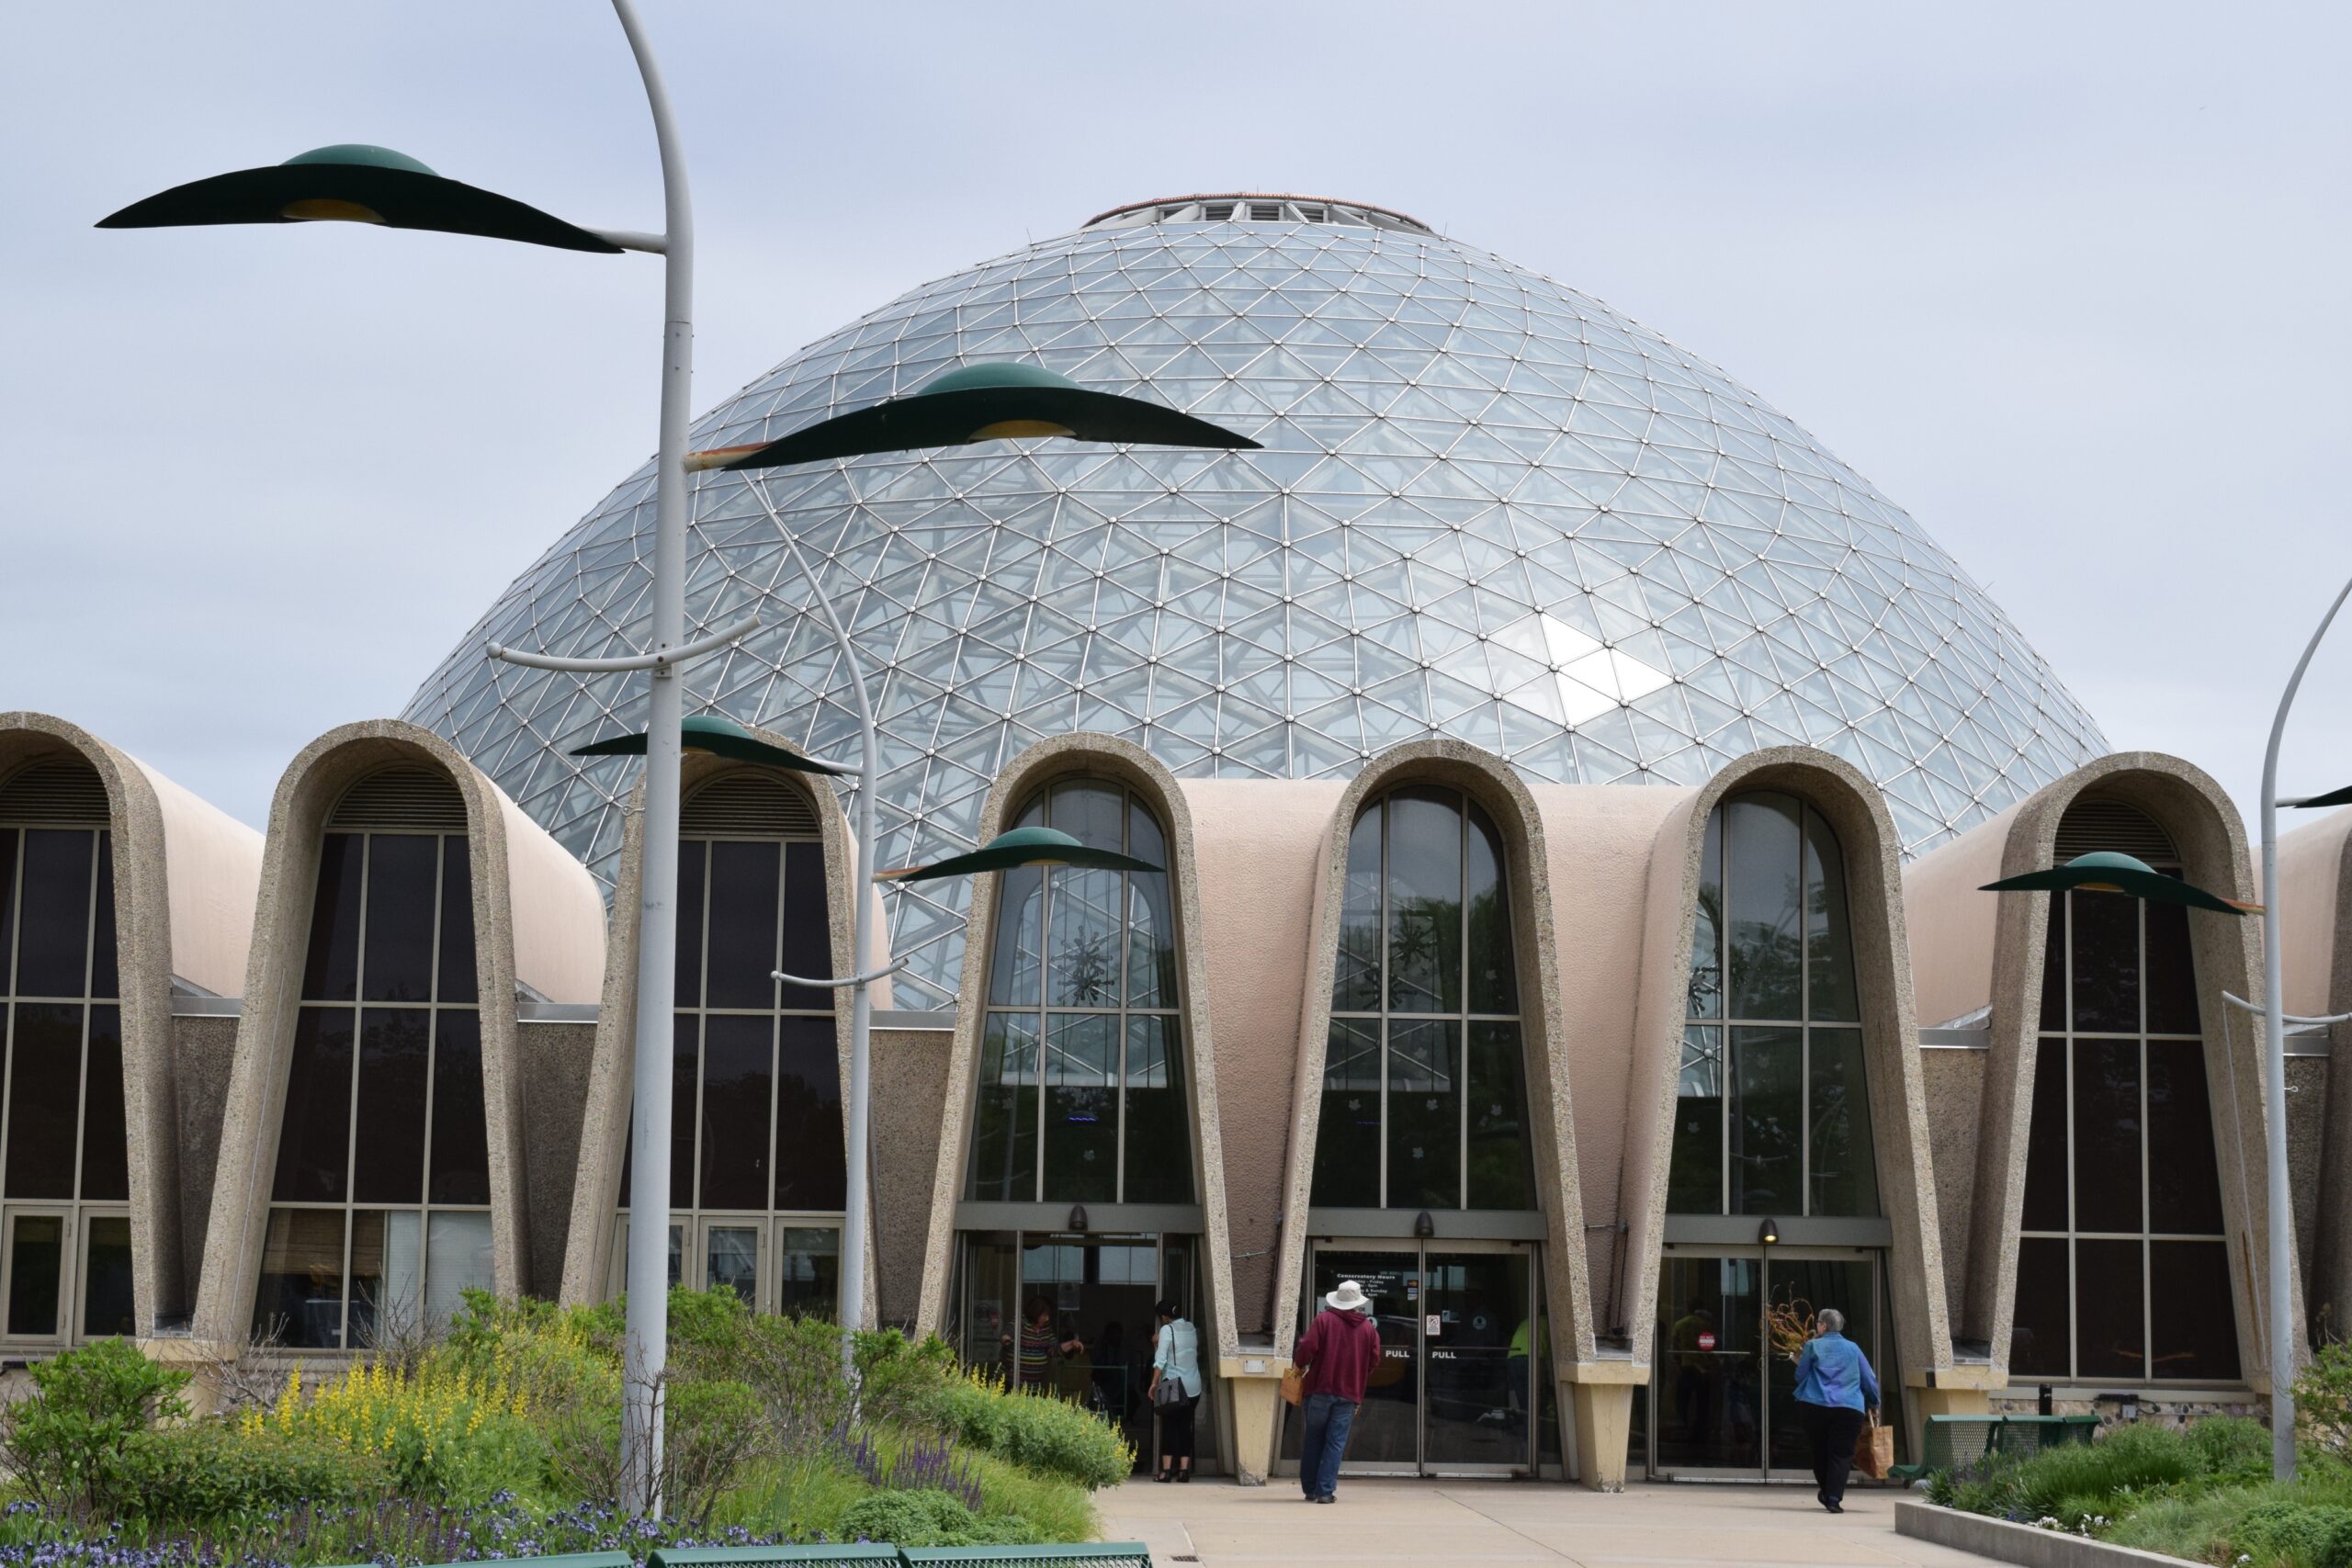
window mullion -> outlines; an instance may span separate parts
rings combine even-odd
[[[1380,946],[1381,950],[1379,1046],[1375,1063],[1379,1100],[1378,1201],[1384,1209],[1388,1203],[1389,1092],[1389,1055],[1390,1021],[1393,1000],[1389,986],[1392,940],[1389,858],[1390,854],[1388,802],[1384,798],[1377,807],[1381,813],[1379,869]]]
[[[446,870],[448,836],[435,836],[432,840],[435,849],[430,970],[428,976],[427,1054],[423,1143],[417,1195],[420,1208],[416,1294],[419,1314],[429,1298],[430,1217],[423,1209],[429,1208],[437,1072],[441,939],[447,886]]]

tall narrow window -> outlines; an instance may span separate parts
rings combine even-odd
[[[1351,834],[1311,1201],[1317,1206],[1508,1210],[1535,1208],[1514,957],[1501,837],[1483,807],[1456,791],[1414,786],[1397,790],[1363,810]]]
[[[1003,872],[991,955],[967,1196],[976,1201],[1187,1204],[1195,1201],[1174,931],[1166,874],[1058,866]],[[1013,825],[1052,827],[1095,847],[1119,852],[1164,868],[1169,855],[1162,828],[1137,796],[1115,783],[1068,778],[1030,798]]]
[[[0,1116],[0,1336],[11,1340],[69,1341],[135,1332],[130,1266],[128,1168],[109,807],[102,781],[78,759],[32,762],[0,784],[0,1028],[6,1034],[6,1110]]]
[[[357,1348],[447,1323],[464,1289],[495,1285],[470,866],[463,801],[446,776],[420,767],[393,767],[365,777],[338,801],[323,835],[284,1098],[253,1330],[256,1339],[300,1348]]]
[[[778,970],[815,980],[832,976],[831,937],[823,845],[814,809],[796,789],[761,773],[724,773],[695,791],[681,814],[671,1186],[673,1279],[691,1278],[699,1288],[730,1287],[756,1310],[824,1314],[838,1300],[838,1239],[845,1199],[845,1151],[832,991],[777,982]],[[632,1179],[625,1166],[620,1198],[625,1216]]]
[[[1786,794],[1759,792],[1734,797],[1717,807],[1707,823],[1693,939],[1669,1177],[1668,1211],[1675,1213],[1875,1217],[1879,1210],[1846,884],[1838,842],[1816,810]]]
[[[2242,1375],[2188,919],[2185,908],[2093,891],[2052,895],[2009,1363],[2015,1374],[2098,1381],[2234,1382]],[[2177,875],[2179,857],[2159,826],[2123,802],[2091,800],[2071,807],[2059,829],[2059,859],[2099,849],[2125,851]]]

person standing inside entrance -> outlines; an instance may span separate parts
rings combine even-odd
[[[1379,1330],[1369,1314],[1371,1303],[1358,1281],[1347,1280],[1324,1297],[1325,1304],[1294,1351],[1293,1364],[1305,1374],[1300,1477],[1306,1502],[1334,1504],[1339,1468],[1355,1416],[1382,1353]]]
[[[1797,1362],[1794,1396],[1799,1404],[1817,1483],[1817,1498],[1830,1514],[1842,1514],[1842,1499],[1866,1411],[1881,1404],[1880,1383],[1861,1348],[1844,1337],[1845,1316],[1835,1309],[1821,1309],[1815,1315],[1820,1333],[1805,1344]]]
[[[1159,1462],[1156,1481],[1187,1483],[1192,1479],[1194,1452],[1195,1412],[1204,1388],[1198,1362],[1197,1331],[1172,1303],[1161,1300],[1155,1308],[1159,1325],[1148,1395],[1160,1416]]]

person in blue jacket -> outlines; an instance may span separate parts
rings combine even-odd
[[[1861,1349],[1844,1337],[1845,1316],[1836,1309],[1824,1309],[1815,1314],[1820,1333],[1804,1346],[1797,1363],[1794,1396],[1799,1404],[1818,1487],[1816,1496],[1828,1513],[1842,1514],[1842,1499],[1867,1409],[1876,1408],[1882,1400],[1879,1381]]]

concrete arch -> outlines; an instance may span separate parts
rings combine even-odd
[[[220,1156],[197,1313],[197,1337],[222,1347],[247,1339],[259,1269],[322,844],[329,815],[352,784],[389,765],[422,765],[450,780],[466,807],[474,912],[495,1277],[500,1294],[513,1297],[528,1290],[526,1235],[530,1174],[524,1157],[523,1091],[517,1035],[518,983],[558,1003],[592,1002],[601,983],[604,956],[602,900],[587,871],[441,737],[404,721],[378,719],[345,725],[313,740],[287,768],[273,799]]]
[[[610,937],[571,1199],[560,1299],[571,1305],[603,1300],[608,1292],[619,1186],[631,1129],[642,863],[643,787],[641,776],[631,798],[610,919]],[[727,775],[749,773],[773,781],[808,801],[819,824],[826,871],[829,946],[835,976],[853,974],[854,891],[865,884],[840,796],[833,788],[789,771],[753,767],[698,751],[686,751],[681,761],[681,800]],[[849,1097],[851,1010],[837,1000],[834,1011],[837,1060],[844,1108]],[[870,1325],[874,1304],[877,1247],[868,1246],[865,1292]],[[875,986],[875,1010],[888,1009],[891,998],[888,978]],[[754,733],[781,747],[784,739],[754,728]]]
[[[1989,1007],[1989,1049],[1978,1116],[1964,1286],[1959,1292],[1959,1336],[1988,1346],[1991,1387],[2007,1385],[2008,1362],[2050,903],[2046,894],[1994,896],[1976,891],[1984,883],[2052,863],[2059,824],[2070,806],[2087,794],[2127,802],[2163,826],[2180,852],[2187,880],[2227,897],[2250,898],[2253,880],[2243,825],[2224,791],[2203,771],[2167,754],[2116,753],[2085,765],[1913,865],[1905,893],[1923,931],[1920,990],[1938,1016],[1959,1017]],[[2190,911],[2199,999],[2244,1369],[2249,1384],[2267,1389],[2267,1220],[2261,1076],[2257,1036],[2222,1000],[2223,990],[2250,997],[2259,967],[2259,927],[2255,919]]]
[[[1167,768],[1131,740],[1083,730],[1042,740],[1024,750],[1000,773],[983,808],[978,832],[982,842],[1001,832],[1013,813],[1041,788],[1064,778],[1094,777],[1117,781],[1136,792],[1156,812],[1166,831],[1182,987],[1182,1008],[1193,1098],[1194,1173],[1203,1225],[1203,1267],[1207,1277],[1215,1350],[1223,1376],[1242,1353],[1236,1318],[1216,1073],[1216,1048],[1196,847],[1199,835],[1191,801]],[[946,1112],[933,1182],[918,1327],[928,1332],[944,1326],[978,1069],[978,1047],[987,1012],[987,980],[1001,878],[977,878],[972,889],[958,1012],[947,1077]]]
[[[1924,1390],[1950,1391],[1968,1381],[1953,1362],[1901,876],[1901,842],[1880,791],[1849,761],[1813,748],[1785,747],[1754,752],[1731,762],[1662,814],[1650,859],[1645,934],[1635,1016],[1624,1169],[1625,1272],[1617,1289],[1631,1305],[1626,1326],[1632,1356],[1645,1382],[1653,1359],[1659,1258],[1665,1238],[1670,1155],[1690,966],[1707,822],[1718,805],[1737,795],[1770,789],[1799,796],[1819,812],[1838,840],[1845,864],[1881,1201],[1889,1229],[1888,1284],[1894,1303],[1896,1363],[1913,1387],[1910,1416],[1918,1416]]]
[[[0,713],[0,779],[48,757],[75,757],[96,773],[107,793],[111,840],[128,1133],[135,1314],[141,1334],[153,1334],[156,1319],[187,1313],[193,1294],[182,1243],[189,1220],[202,1217],[183,1205],[178,1086],[170,1001],[175,976],[217,994],[234,994],[243,980],[263,850],[262,837],[125,752],[68,721],[38,712]]]
[[[1533,1114],[1533,1158],[1546,1226],[1545,1293],[1557,1379],[1575,1413],[1585,1474],[1594,1478],[1587,1433],[1589,1384],[1600,1370],[1585,1259],[1585,1209],[1570,1084],[1572,1050],[1564,1003],[1545,816],[1528,786],[1499,758],[1475,746],[1453,739],[1424,739],[1390,748],[1367,763],[1340,795],[1323,827],[1304,977],[1272,1317],[1276,1358],[1288,1358],[1296,1325],[1291,1308],[1303,1291],[1310,1203],[1350,838],[1364,807],[1399,786],[1427,784],[1457,789],[1484,807],[1503,837],[1514,931],[1527,1092]],[[1271,1460],[1275,1410],[1268,1397],[1263,1441]]]
[[[2278,886],[2263,890],[2278,903],[2286,1010],[2290,1015],[2323,1016],[2352,1012],[2352,809],[2340,809],[2283,835],[2278,841]],[[2352,1312],[2352,1023],[2331,1026],[2332,1058],[2324,1064],[2290,1062],[2290,1087],[2305,1090],[2306,1098],[2324,1098],[2312,1155],[2320,1179],[2297,1184],[2297,1246],[2305,1252],[2304,1288],[2312,1339],[2341,1334]],[[2315,1068],[2324,1084],[2297,1084],[2298,1068]],[[2290,1126],[2306,1119],[2290,1109]],[[2300,1169],[2313,1167],[2299,1157]]]

